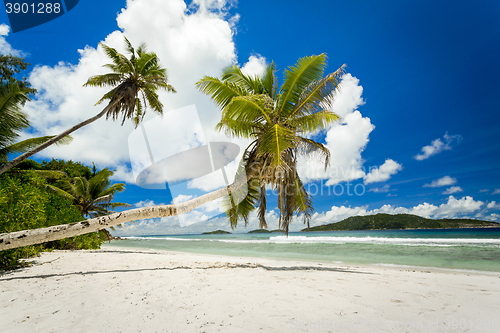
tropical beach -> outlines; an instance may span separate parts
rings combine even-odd
[[[494,74],[499,72],[499,7],[492,2],[454,4],[451,8],[435,2],[318,1],[313,4],[298,2],[211,0],[144,0],[88,1],[63,0],[58,3],[20,4],[7,3],[0,17],[0,332],[500,332],[500,144],[497,80]]]
[[[102,246],[102,250],[43,253],[33,267],[2,275],[0,298],[2,332],[86,332],[90,331],[113,332],[376,332],[498,332],[498,312],[500,295],[499,272],[446,271],[429,268],[349,265],[304,261],[206,255]]]

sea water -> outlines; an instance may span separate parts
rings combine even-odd
[[[473,229],[444,229],[398,230],[340,231],[308,232],[292,232],[288,236],[277,233],[243,233],[204,235],[180,235],[136,236],[112,242],[107,247],[124,247],[234,256],[303,260],[349,264],[396,265],[500,272],[500,228],[475,228]]]

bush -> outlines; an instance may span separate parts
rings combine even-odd
[[[73,206],[71,202],[46,190],[45,185],[45,180],[32,171],[28,170],[23,172],[8,175],[4,174],[0,175],[0,233],[6,233],[30,229],[41,228],[59,224],[76,222],[84,220],[77,208]],[[0,269],[11,269],[24,265],[19,260],[37,255],[43,251],[55,249],[98,249],[105,238],[95,233],[90,233],[83,235],[42,244],[4,251],[0,251]]]

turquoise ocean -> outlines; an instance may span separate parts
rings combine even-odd
[[[433,268],[500,272],[500,228],[476,228],[474,229],[444,229],[398,230],[340,231],[314,232],[292,232],[287,236],[277,233],[238,233],[218,235],[178,235],[136,236],[111,242],[106,248],[121,247],[235,256],[299,260],[347,264],[402,266],[412,266]]]

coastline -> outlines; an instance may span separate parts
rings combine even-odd
[[[335,331],[358,332],[400,332],[406,326],[411,332],[448,332],[447,325],[462,321],[463,329],[459,326],[454,332],[484,331],[486,323],[494,323],[500,303],[500,273],[461,271],[408,267],[363,266],[291,260],[281,260],[131,249],[103,246],[102,250],[86,251],[57,251],[46,253],[34,259],[34,266],[0,274],[0,320],[3,332],[63,331],[150,332],[255,332],[259,331],[288,332],[320,332]]]

